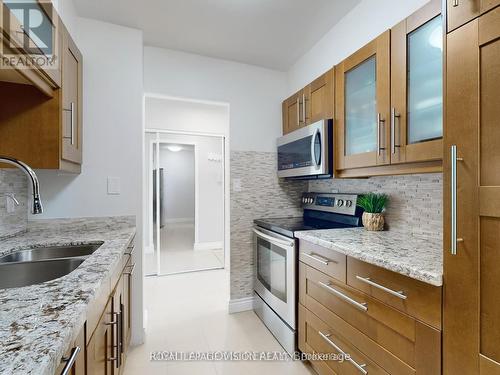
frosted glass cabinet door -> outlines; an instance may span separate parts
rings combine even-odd
[[[443,156],[443,18],[441,14],[441,0],[431,0],[429,3],[391,29],[391,116],[390,120],[391,134],[391,164],[433,161],[437,165]]]
[[[345,76],[345,154],[350,155],[376,151],[377,145],[376,84],[376,58],[373,56],[361,64],[344,74]]]
[[[390,138],[389,128],[390,102],[390,31],[388,30],[341,62],[335,68],[335,90],[336,154],[337,158],[336,165],[337,170],[341,171],[359,168],[371,167],[388,164],[390,160],[388,149]]]
[[[414,31],[408,35],[408,67],[407,82],[408,92],[407,96],[408,120],[408,144],[412,144],[425,141],[441,138],[443,133],[443,92],[442,87],[443,83],[442,32],[442,17],[438,16]]]

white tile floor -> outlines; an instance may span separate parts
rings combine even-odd
[[[224,267],[224,254],[222,249],[206,250],[193,250],[194,240],[194,224],[180,223],[182,224],[168,224],[160,230],[160,236],[161,250],[160,259],[161,275],[170,274],[198,270],[218,268]],[[156,270],[156,259],[153,253],[151,256],[146,257],[146,269],[147,273],[154,272],[151,270]]]
[[[148,324],[145,344],[130,349],[124,375],[147,375],[151,374],[188,375],[310,375],[314,373],[309,367],[299,362],[150,362],[150,351],[183,351],[187,352],[198,351],[275,351],[282,352],[282,348],[253,312],[245,312],[231,315],[227,314],[228,292],[228,272],[224,270],[215,270],[159,277],[149,277],[145,279],[145,306],[148,311]]]

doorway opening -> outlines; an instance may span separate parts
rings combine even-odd
[[[225,142],[224,136],[191,134],[175,132],[146,131],[147,169],[148,173],[147,184],[148,200],[149,242],[145,252],[145,274],[158,276],[205,270],[225,268],[224,244],[225,208]]]

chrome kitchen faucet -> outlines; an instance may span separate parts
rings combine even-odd
[[[0,156],[0,162],[10,164],[15,166],[24,172],[31,181],[32,185],[33,202],[32,211],[33,214],[41,214],[43,211],[43,209],[39,189],[39,182],[37,177],[35,173],[32,168],[25,163],[16,159],[4,156]]]

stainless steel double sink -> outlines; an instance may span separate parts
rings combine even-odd
[[[0,257],[0,289],[26,286],[40,283],[58,278],[68,274],[77,268],[84,260],[98,249],[104,242],[96,242],[92,243],[79,245],[39,247],[15,251],[7,255]]]

